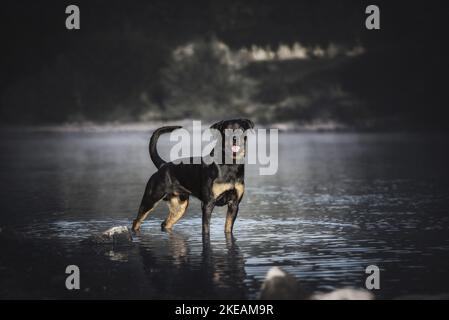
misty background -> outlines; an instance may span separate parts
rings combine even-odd
[[[3,1],[0,13],[2,51],[0,82],[0,120],[3,125],[31,125],[92,122],[99,123],[179,120],[194,118],[209,121],[237,116],[248,117],[261,124],[286,123],[331,129],[346,128],[396,130],[448,130],[446,88],[447,84],[446,27],[442,2],[369,1],[164,1],[160,0],[144,1]],[[65,7],[71,4],[79,5],[81,15],[81,30],[65,29]],[[365,25],[365,9],[371,3],[380,7],[381,30],[366,30]]]

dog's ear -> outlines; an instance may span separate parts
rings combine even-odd
[[[224,121],[222,120],[218,122],[210,126],[212,127],[209,128],[214,129],[215,129],[221,132],[223,128],[223,125]]]
[[[248,129],[253,129],[254,127],[254,122],[248,119],[243,119],[243,121],[247,123],[249,127]]]

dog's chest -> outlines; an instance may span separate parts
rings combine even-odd
[[[227,191],[231,190],[235,190],[237,194],[237,199],[241,199],[242,196],[244,191],[244,185],[240,182],[233,183],[225,182],[214,182],[212,186],[212,193],[214,198],[216,199],[221,195]]]

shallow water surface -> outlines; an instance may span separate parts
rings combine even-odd
[[[200,201],[192,200],[185,216],[170,233],[160,231],[160,224],[167,212],[167,206],[162,202],[145,222],[132,244],[95,246],[85,244],[83,240],[112,226],[130,225],[139,204],[147,179],[156,170],[146,153],[150,132],[73,132],[69,133],[5,132],[1,141],[1,226],[0,297],[9,298],[256,298],[266,272],[273,266],[280,266],[296,276],[311,291],[325,291],[346,286],[363,287],[366,277],[365,268],[373,263],[381,268],[381,289],[374,292],[378,298],[391,298],[402,294],[447,293],[449,282],[449,219],[448,140],[446,136],[432,135],[425,136],[392,134],[316,133],[281,134],[279,144],[279,170],[275,176],[259,176],[257,166],[246,166],[246,189],[232,237],[224,234],[224,208],[216,208],[212,218],[211,234],[208,238],[201,235]],[[71,264],[79,265],[81,272],[81,290],[69,291],[65,289],[65,267]],[[167,141],[161,141],[162,153],[167,151]]]

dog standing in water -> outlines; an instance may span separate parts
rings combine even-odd
[[[144,220],[155,207],[161,199],[168,202],[169,212],[168,216],[161,224],[162,229],[171,229],[176,222],[183,216],[188,206],[190,196],[196,196],[202,203],[202,230],[205,234],[209,233],[212,212],[215,206],[228,206],[225,225],[225,233],[232,233],[234,222],[237,216],[239,205],[244,193],[244,163],[234,163],[235,160],[245,157],[245,143],[238,145],[234,139],[231,145],[222,143],[222,154],[224,159],[226,148],[231,148],[233,162],[229,164],[221,164],[214,162],[207,164],[202,160],[198,165],[192,162],[176,164],[172,162],[165,162],[158,154],[156,147],[158,138],[162,134],[171,132],[182,127],[176,126],[158,128],[151,137],[149,148],[150,156],[158,171],[152,175],[148,182],[135,220],[132,227],[133,231],[138,231]],[[224,142],[225,140],[225,130],[240,130],[245,131],[254,127],[254,123],[247,119],[235,119],[217,122],[211,128],[219,131]]]

